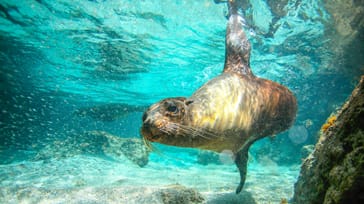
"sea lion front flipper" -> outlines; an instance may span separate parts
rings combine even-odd
[[[243,148],[236,154],[235,163],[239,170],[240,176],[240,181],[239,185],[236,190],[236,194],[239,194],[244,186],[246,177],[247,170],[248,154],[248,148]]]
[[[244,24],[245,20],[238,11],[241,7],[242,2],[237,0],[229,0],[228,5],[229,3],[229,18],[226,31],[226,39],[225,44],[226,48],[225,53],[225,63],[223,72],[227,72],[234,73],[241,75],[250,76],[254,76],[251,70],[250,65],[250,54],[251,46],[249,41],[243,29]]]

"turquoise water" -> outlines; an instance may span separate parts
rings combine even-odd
[[[163,98],[177,96],[189,96],[201,85],[221,72],[224,64],[224,45],[227,8],[226,4],[215,4],[212,0],[162,1],[95,0],[59,1],[37,0],[0,0],[0,88],[1,92],[0,143],[0,202],[5,203],[81,203],[136,203],[159,202],[153,193],[160,188],[173,184],[179,184],[201,191],[209,203],[238,203],[245,199],[252,203],[278,203],[280,199],[292,197],[293,187],[302,158],[301,151],[302,147],[316,142],[320,128],[327,118],[343,104],[363,72],[363,27],[348,16],[357,14],[349,10],[359,5],[348,5],[345,11],[329,1],[292,0],[270,1],[251,1],[244,9],[247,22],[246,30],[252,43],[251,66],[257,76],[276,81],[290,88],[297,97],[299,106],[296,122],[291,129],[274,137],[261,140],[251,148],[247,184],[242,195],[234,197],[233,192],[238,183],[239,176],[235,166],[223,155],[218,156],[207,165],[201,164],[198,150],[155,145],[159,152],[150,152],[148,165],[140,167],[112,149],[105,149],[98,139],[90,140],[84,133],[90,131],[103,131],[117,138],[140,138],[141,116],[146,107]]]

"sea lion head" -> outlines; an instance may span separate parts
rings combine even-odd
[[[145,139],[152,142],[159,142],[159,143],[175,145],[176,141],[178,143],[177,137],[183,134],[181,127],[187,124],[188,120],[188,105],[193,102],[187,100],[183,97],[176,97],[164,99],[152,105],[144,114],[142,118],[143,122],[141,129],[141,133],[144,138]]]

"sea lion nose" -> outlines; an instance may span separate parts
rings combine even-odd
[[[153,142],[154,141],[155,141],[159,138],[158,134],[155,134],[158,132],[157,128],[156,128],[152,125],[149,123],[143,123],[143,125],[141,129],[141,135],[146,139]]]
[[[141,135],[145,138],[147,139],[151,137],[152,135],[152,127],[150,123],[146,121],[146,118],[145,120],[143,116],[143,122],[142,126],[140,130]]]
[[[148,119],[148,115],[146,112],[143,114],[142,121],[143,123],[141,129],[141,133],[143,137],[147,138],[151,137],[152,134],[153,124],[150,123],[150,119]]]
[[[151,120],[146,117],[143,122],[142,126],[140,130],[142,137],[148,140],[153,142],[157,141],[160,137],[160,131],[158,127],[155,123],[151,122]]]
[[[147,112],[144,112],[143,116],[142,117],[142,121],[145,122],[145,120],[146,120],[148,116]]]
[[[151,134],[150,125],[146,123],[143,123],[143,124],[140,131],[141,131],[141,135],[145,138],[151,137],[150,136]]]

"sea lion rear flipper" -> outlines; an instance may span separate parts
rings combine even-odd
[[[243,29],[244,24],[245,20],[238,11],[241,7],[242,1],[235,0],[231,0],[228,2],[229,6],[229,18],[227,26],[226,36],[226,40],[225,45],[226,43],[225,63],[223,72],[228,72],[248,76],[254,76],[250,68],[250,54],[251,46],[247,37]]]
[[[244,186],[245,181],[246,177],[247,170],[248,154],[248,148],[243,148],[236,154],[235,163],[239,170],[240,176],[240,181],[239,185],[236,190],[236,194],[240,193],[242,189]]]

